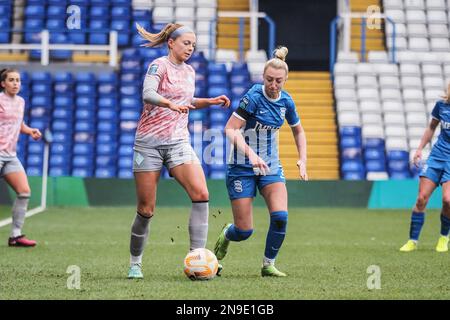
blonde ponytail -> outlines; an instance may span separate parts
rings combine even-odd
[[[289,69],[287,63],[285,62],[287,54],[288,54],[288,48],[283,46],[279,46],[274,50],[273,54],[273,58],[266,62],[264,69],[264,74],[269,66],[270,67],[277,69],[284,69],[286,72],[286,76],[288,75]]]
[[[146,30],[138,23],[136,23],[136,27],[138,32],[141,37],[148,41],[148,43],[145,43],[140,46],[149,47],[155,47],[159,46],[163,44],[168,40],[173,31],[183,26],[181,24],[177,24],[171,23],[167,24],[160,32],[155,34],[151,33]]]

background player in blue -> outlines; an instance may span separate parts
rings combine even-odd
[[[444,98],[444,100],[438,101],[432,111],[432,119],[429,124],[424,133],[417,151],[414,156],[414,163],[418,166],[422,156],[422,149],[430,142],[439,123],[442,127],[437,141],[433,147],[429,157],[420,174],[419,192],[415,206],[412,211],[410,230],[410,238],[406,244],[399,249],[403,252],[409,252],[417,249],[418,241],[421,229],[424,223],[426,205],[431,195],[438,185],[442,184],[442,192],[443,202],[441,214],[441,233],[435,250],[439,252],[444,252],[448,251],[448,247],[450,223],[450,82],[447,89],[447,94]]]
[[[252,204],[257,188],[265,200],[270,214],[270,225],[267,236],[266,245],[261,272],[262,276],[287,276],[275,268],[275,259],[285,237],[288,216],[287,203],[287,192],[285,184],[285,179],[278,155],[277,135],[279,129],[283,124],[285,117],[292,130],[299,155],[298,165],[301,179],[307,180],[306,165],[306,138],[292,98],[282,89],[288,75],[288,67],[284,60],[288,51],[286,47],[278,47],[274,53],[274,58],[266,63],[263,74],[264,84],[255,84],[241,100],[239,106],[230,118],[226,126],[226,134],[234,148],[228,166],[226,183],[231,202],[234,219],[234,224],[227,224],[222,231],[215,246],[214,252],[219,260],[224,259],[230,241],[240,241],[248,239],[253,232],[253,225]]]

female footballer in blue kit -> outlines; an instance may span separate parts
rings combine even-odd
[[[300,173],[300,178],[304,180],[308,179],[306,171],[306,138],[292,98],[282,89],[288,75],[288,66],[284,60],[288,52],[287,47],[278,47],[274,53],[274,58],[266,63],[263,74],[264,84],[255,84],[244,96],[241,100],[238,108],[229,119],[225,129],[227,135],[233,147],[232,158],[228,164],[226,184],[231,202],[234,219],[234,224],[227,224],[222,231],[215,245],[214,252],[219,260],[224,259],[230,241],[242,241],[248,239],[253,232],[253,223],[252,204],[257,188],[265,200],[270,214],[270,225],[267,236],[266,245],[261,272],[262,276],[270,276],[283,277],[287,275],[275,268],[275,259],[285,237],[288,214],[287,193],[283,171],[278,157],[277,134],[279,129],[283,124],[285,117],[292,130],[299,155],[297,163]]]
[[[440,218],[441,222],[441,233],[435,250],[439,252],[444,252],[448,251],[449,234],[450,224],[450,82],[447,88],[447,94],[444,99],[437,102],[431,113],[432,118],[422,137],[419,147],[414,156],[414,163],[418,166],[422,156],[422,150],[431,140],[438,125],[441,124],[441,131],[437,141],[433,147],[429,157],[420,174],[420,178],[419,191],[415,206],[412,213],[410,228],[410,239],[399,250],[403,252],[410,252],[417,249],[419,236],[424,222],[426,206],[431,195],[438,185],[442,185],[442,209]]]

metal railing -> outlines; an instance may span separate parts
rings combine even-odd
[[[117,67],[118,47],[118,33],[114,30],[108,30],[103,33],[109,32],[109,44],[105,45],[93,45],[62,43],[58,44],[50,43],[50,31],[45,29],[39,31],[41,35],[41,39],[40,43],[25,43],[27,44],[18,43],[0,44],[0,50],[41,50],[41,58],[40,60],[42,65],[47,66],[50,60],[50,50],[79,51],[105,51],[109,53],[109,66],[113,67]],[[8,31],[18,33],[23,32],[26,30],[19,30],[15,29],[13,30],[6,30]],[[102,30],[93,30],[93,32],[99,32]],[[25,31],[30,33],[30,29]],[[82,32],[86,33],[89,31],[84,31]]]
[[[365,62],[366,48],[366,32],[368,15],[359,13],[350,13],[341,15],[335,17],[330,24],[330,73],[333,73],[334,65],[336,61],[338,32],[342,32],[343,49],[345,53],[350,51],[350,22],[352,18],[361,18],[361,41],[360,52],[362,61]],[[396,26],[394,21],[389,17],[381,13],[377,18],[384,19],[393,26],[391,38],[392,44],[390,52],[390,63],[396,63],[396,47],[395,43],[396,35]]]
[[[217,16],[219,18],[238,18],[239,32],[238,48],[240,60],[243,61],[244,55],[245,19],[255,20],[253,19],[263,19],[269,25],[268,46],[267,52],[270,57],[275,48],[276,38],[276,25],[273,19],[264,12],[231,11],[218,11]],[[215,59],[215,53],[217,49],[217,46],[213,47],[216,42],[216,32],[213,31],[219,20],[211,20],[210,35],[210,54],[212,59]],[[255,24],[251,22],[250,33],[250,51],[258,51],[258,29],[253,27]],[[234,24],[237,22],[224,22],[223,23]]]

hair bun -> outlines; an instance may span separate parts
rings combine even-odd
[[[281,59],[279,60],[285,61],[286,57],[288,53],[288,51],[287,47],[281,46],[280,46],[276,48],[273,53],[273,57],[276,58]]]

